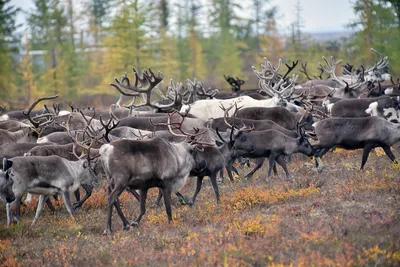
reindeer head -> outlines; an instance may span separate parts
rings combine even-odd
[[[13,181],[10,177],[9,173],[6,171],[0,170],[0,196],[4,202],[9,203],[13,202],[15,200],[15,196],[13,192],[12,187],[14,182]]]

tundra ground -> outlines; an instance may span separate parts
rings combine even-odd
[[[232,185],[228,180],[220,186],[221,203],[217,205],[210,181],[206,178],[194,207],[180,206],[173,195],[173,224],[168,224],[164,208],[149,208],[157,196],[157,189],[150,190],[147,205],[148,209],[139,226],[123,232],[121,221],[114,210],[113,217],[114,236],[102,236],[106,223],[107,198],[104,183],[77,213],[75,222],[68,215],[61,201],[57,203],[56,213],[45,210],[34,229],[30,225],[34,215],[35,203],[23,208],[22,223],[6,228],[5,207],[0,207],[0,265],[9,266],[25,265],[60,266],[108,265],[163,266],[268,266],[286,265],[303,266],[400,266],[400,165],[392,164],[383,151],[376,149],[370,156],[364,171],[360,171],[361,151],[348,151],[338,150],[323,157],[326,168],[320,173],[314,170],[308,158],[294,157],[288,168],[295,178],[292,182],[274,176],[266,180],[267,165],[255,174],[251,180],[242,179],[249,169],[239,168],[241,175]],[[139,212],[138,201],[125,192],[121,197],[124,212],[129,220],[133,220]],[[187,197],[193,195],[196,179],[192,179],[181,192]]]

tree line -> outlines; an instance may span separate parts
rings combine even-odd
[[[342,21],[338,15],[338,25],[347,24],[354,33],[351,37],[323,43],[314,42],[303,30],[302,6],[298,1],[295,7],[296,13],[288,36],[283,35],[278,28],[280,11],[266,0],[252,0],[244,6],[240,0],[209,0],[204,3],[199,1],[141,0],[34,0],[34,9],[24,11],[28,22],[26,31],[21,35],[22,26],[16,23],[16,15],[22,11],[12,5],[10,0],[0,0],[0,95],[2,102],[12,108],[24,107],[39,96],[60,93],[64,99],[71,101],[91,100],[91,105],[100,105],[104,95],[117,95],[108,85],[115,77],[131,71],[132,65],[139,69],[151,67],[164,73],[164,87],[168,85],[170,79],[185,82],[187,78],[203,80],[206,86],[212,86],[221,89],[230,87],[224,80],[223,74],[239,77],[247,81],[244,88],[256,87],[257,83],[250,67],[261,63],[264,56],[275,63],[280,57],[287,61],[308,61],[308,72],[318,74],[317,68],[322,56],[334,56],[357,66],[374,64],[375,59],[369,48],[373,47],[390,58],[390,72],[395,76],[400,74],[400,64],[395,64],[400,58],[400,0],[357,0],[352,3],[356,16],[353,21]]]

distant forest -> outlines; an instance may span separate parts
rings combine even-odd
[[[222,74],[240,77],[246,81],[244,88],[256,88],[257,80],[250,69],[252,65],[259,66],[265,57],[276,63],[280,57],[286,62],[298,60],[304,64],[307,60],[310,74],[319,75],[318,64],[323,56],[341,58],[344,63],[367,66],[373,64],[378,58],[368,49],[372,47],[390,58],[390,74],[397,78],[400,74],[400,0],[356,0],[351,2],[357,18],[353,21],[341,21],[338,13],[338,25],[348,23],[349,30],[355,33],[349,37],[323,42],[314,42],[304,31],[301,3],[297,2],[294,22],[290,27],[290,34],[284,37],[278,29],[279,11],[266,0],[251,0],[251,10],[243,11],[242,1],[232,0],[207,0],[203,6],[200,1],[136,0],[34,0],[34,7],[25,14],[28,20],[28,34],[21,35],[21,25],[16,24],[16,15],[22,11],[13,6],[10,0],[2,0],[0,4],[0,102],[11,108],[24,108],[37,97],[59,93],[64,101],[101,106],[105,105],[107,97],[116,101],[118,93],[107,84],[126,73],[132,76],[132,67],[139,69],[150,67],[155,71],[159,70],[164,73],[163,91],[171,79],[185,84],[188,78],[202,80],[206,87],[215,87],[221,90],[230,90]],[[250,14],[244,18],[243,13]],[[306,78],[301,76],[300,81]]]

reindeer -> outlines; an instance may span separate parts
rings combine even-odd
[[[385,98],[376,99],[376,101],[369,104],[369,107],[364,111],[369,115],[374,116],[378,116],[384,118],[389,121],[394,123],[398,123],[400,122],[399,113],[399,109],[400,101],[399,96],[395,97]]]
[[[312,125],[314,122],[313,118],[310,113],[304,115],[305,111],[304,109],[294,114],[286,109],[282,107],[273,107],[269,108],[244,108],[239,110],[236,115],[239,118],[244,118],[256,120],[270,120],[287,129],[291,130],[295,130],[297,123],[302,116],[305,123],[305,129],[312,129]]]
[[[58,194],[61,194],[65,205],[69,214],[73,217],[74,213],[74,209],[71,204],[69,193],[77,190],[81,184],[92,184],[97,182],[97,177],[91,168],[88,156],[89,154],[82,154],[77,161],[70,161],[56,155],[49,157],[36,156],[24,157],[16,157],[3,160],[3,168],[13,181],[12,190],[15,196],[14,204],[19,205],[21,196],[26,192],[40,195],[35,217],[32,223],[33,226],[37,221],[43,210],[46,196]],[[8,218],[9,227],[13,218]],[[9,204],[6,209],[10,209]]]
[[[315,140],[311,142],[312,147],[317,150],[320,150],[314,155],[317,159],[321,157],[333,147],[337,147],[351,150],[354,149],[363,149],[363,153],[361,167],[362,170],[371,150],[376,147],[381,147],[389,158],[394,161],[395,157],[391,151],[390,147],[394,144],[400,141],[400,127],[398,124],[392,123],[380,117],[374,116],[369,117],[351,118],[329,118],[319,121],[314,124]]]
[[[390,97],[386,96],[380,96],[382,97],[374,98],[367,98],[347,99],[343,99],[333,104],[330,108],[330,113],[332,117],[367,117],[371,115],[367,112],[367,110],[371,103],[375,102],[381,99],[386,99]]]
[[[292,138],[278,131],[272,130],[247,132],[247,133],[240,131],[238,133],[234,138],[235,140],[233,148],[233,156],[240,156],[256,158],[263,157],[269,157],[269,165],[268,176],[270,176],[275,164],[275,161],[284,168],[287,178],[291,177],[290,176],[286,166],[281,157],[281,156],[285,156],[300,152],[308,156],[313,156],[314,151],[307,139],[303,134],[301,127],[303,126],[298,124],[297,129],[298,138]],[[250,175],[254,173],[253,171]]]
[[[101,160],[109,182],[108,191],[109,189],[107,220],[107,227],[103,234],[111,234],[111,228],[112,208],[115,206],[124,224],[124,229],[129,229],[130,226],[137,226],[145,212],[146,198],[148,189],[152,187],[157,187],[162,188],[166,210],[169,222],[172,222],[171,205],[171,192],[176,192],[184,185],[191,170],[196,166],[199,173],[205,168],[207,164],[198,148],[203,144],[194,138],[198,135],[187,134],[179,128],[182,133],[190,136],[191,142],[172,143],[158,137],[148,140],[133,140],[125,139],[114,141],[108,144],[103,145],[100,149]],[[140,214],[133,223],[129,224],[119,207],[118,197],[126,188],[129,191],[140,190]],[[168,120],[168,129],[172,131],[171,120]]]
[[[208,120],[214,118],[223,117],[223,113],[219,107],[221,105],[230,106],[236,103],[237,105],[245,107],[273,107],[282,105],[291,110],[297,111],[301,108],[287,101],[293,93],[294,86],[297,76],[293,76],[288,82],[287,77],[294,67],[287,66],[289,69],[283,77],[278,73],[283,61],[281,59],[277,68],[274,68],[270,62],[266,59],[266,64],[260,72],[253,67],[254,72],[260,80],[259,85],[260,89],[272,97],[271,99],[257,100],[249,96],[241,96],[229,99],[216,99],[200,100],[190,105],[183,105],[180,112],[187,112],[203,120]]]

